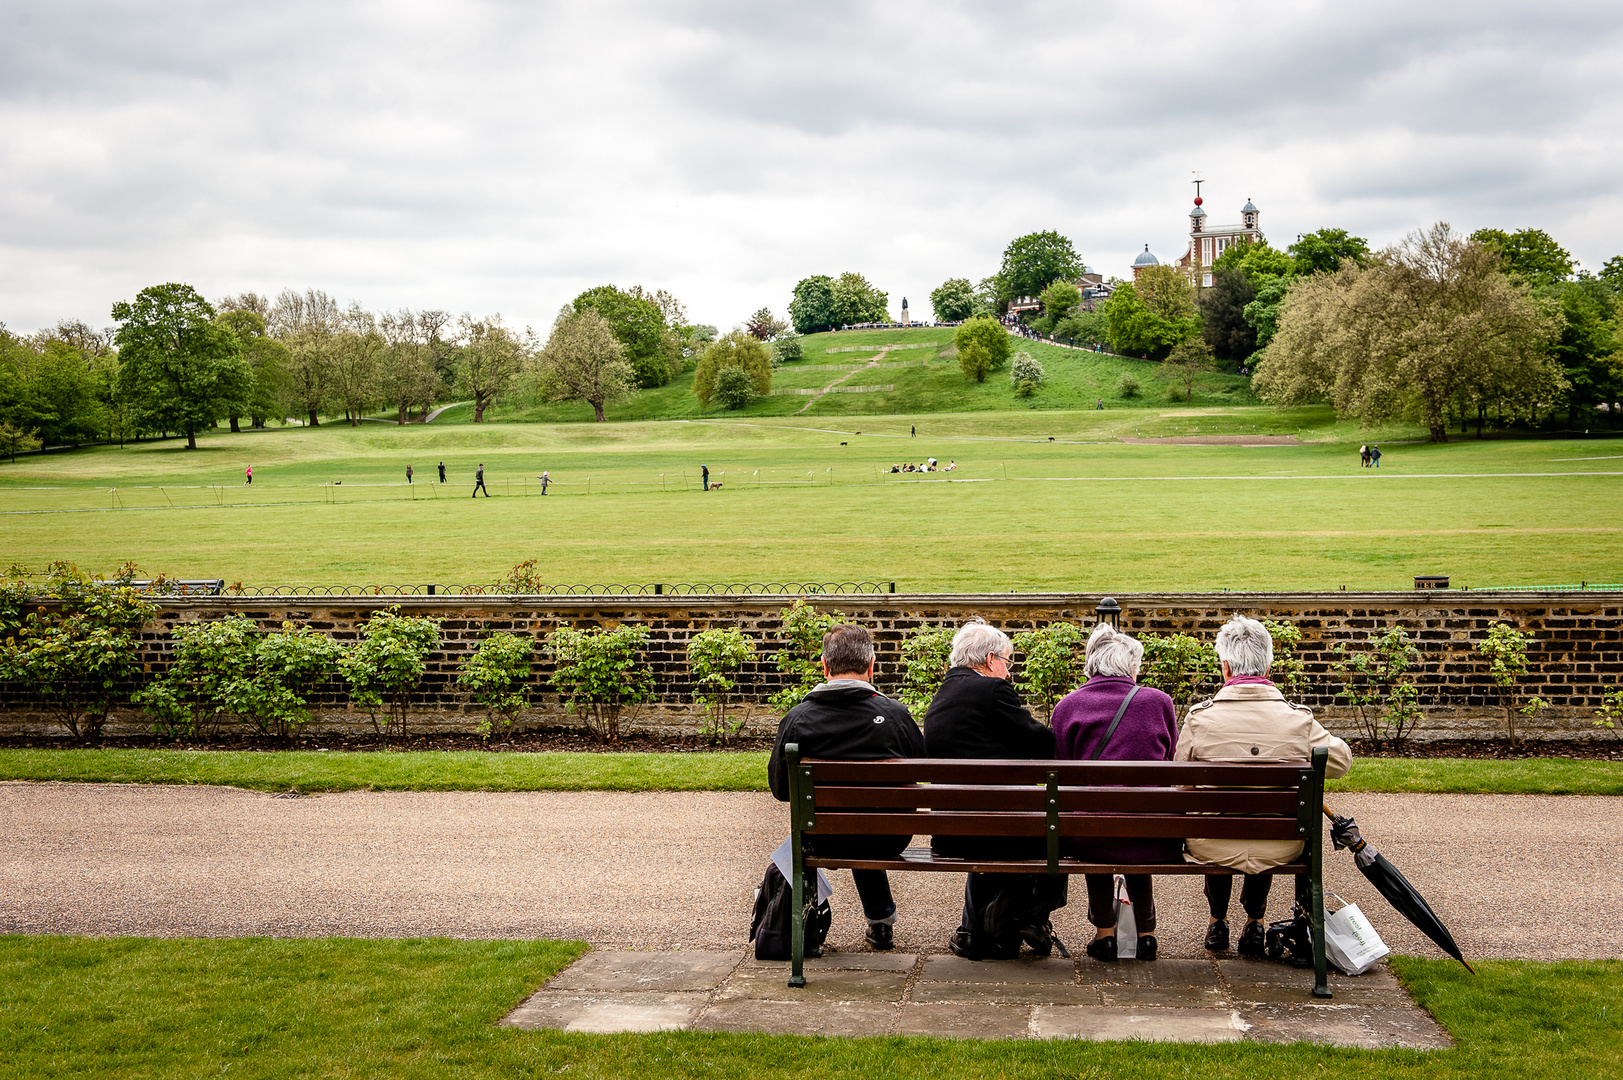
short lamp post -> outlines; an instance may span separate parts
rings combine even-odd
[[[1108,623],[1115,629],[1119,629],[1122,608],[1114,598],[1106,597],[1097,605],[1095,610],[1100,623]]]

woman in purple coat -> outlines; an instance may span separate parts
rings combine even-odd
[[[1169,695],[1153,688],[1137,686],[1136,679],[1142,664],[1143,646],[1133,638],[1102,622],[1093,632],[1086,647],[1085,684],[1061,700],[1053,710],[1051,721],[1056,740],[1055,759],[1082,760],[1171,761],[1179,734],[1175,707]],[[1181,862],[1183,845],[1177,839],[1078,839],[1072,843],[1071,853],[1088,861],[1110,863]],[[1117,959],[1112,874],[1088,874],[1089,919],[1097,929],[1096,939],[1087,946],[1087,954],[1103,962]],[[1138,932],[1137,959],[1156,960],[1157,946],[1152,877],[1147,874],[1129,874],[1124,877]],[[1104,741],[1120,710],[1120,722]],[[1132,698],[1123,712],[1122,705],[1131,693]]]

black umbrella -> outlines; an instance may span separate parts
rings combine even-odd
[[[1336,849],[1349,848],[1353,854],[1357,867],[1391,905],[1445,952],[1461,963],[1474,975],[1474,970],[1464,958],[1452,935],[1426,901],[1400,871],[1363,839],[1353,818],[1334,815],[1326,805],[1324,812],[1331,821],[1330,835]]]

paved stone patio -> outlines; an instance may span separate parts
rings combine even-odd
[[[1448,1035],[1416,1004],[1384,966],[1353,979],[1331,974],[1332,1000],[1311,998],[1312,972],[1242,959],[1099,963],[1086,958],[972,962],[953,956],[839,951],[806,963],[807,987],[788,989],[788,963],[758,962],[747,952],[598,950],[587,954],[526,1000],[502,1022],[511,1027],[604,1033],[691,1030],[844,1036],[929,1035],[937,1037],[1131,1039],[1201,1043],[1306,1041],[1346,1047],[1435,1049],[1452,1045]]]

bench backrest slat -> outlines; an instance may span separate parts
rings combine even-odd
[[[1059,787],[1059,812],[1130,812],[1197,813],[1230,812],[1296,816],[1297,791],[1156,787]],[[815,801],[819,812],[849,808],[876,809],[988,810],[1046,812],[1046,787],[1027,785],[921,784],[841,786],[816,784]]]
[[[816,785],[919,782],[989,785],[1046,784],[1049,772],[1054,772],[1062,786],[1108,786],[1114,784],[1199,785],[1297,789],[1303,771],[1312,771],[1309,762],[1255,763],[1087,761],[1018,761],[914,758],[879,761],[831,761],[803,758],[799,764],[813,768]]]
[[[1059,816],[1060,837],[1119,837],[1181,839],[1191,836],[1250,839],[1302,839],[1295,818],[1213,815],[1117,814],[1097,813]],[[820,812],[816,815],[816,827],[803,830],[806,836],[864,835],[1046,836],[1048,818],[1040,813],[937,812],[924,814],[901,812]]]

